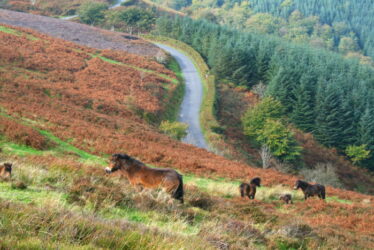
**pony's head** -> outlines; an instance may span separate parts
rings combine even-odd
[[[123,161],[126,161],[131,159],[131,157],[125,154],[113,154],[110,159],[109,167],[106,167],[105,170],[108,174],[112,173],[122,168],[123,164],[124,164]]]
[[[5,171],[11,173],[12,172],[12,168],[13,164],[11,163],[5,163],[3,164],[5,168]]]
[[[296,190],[300,188],[306,187],[308,184],[307,182],[301,180],[297,180],[295,183],[294,188]]]
[[[261,178],[257,177],[253,178],[250,182],[250,184],[253,184],[259,187],[261,186]]]

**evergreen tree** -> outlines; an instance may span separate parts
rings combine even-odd
[[[355,139],[356,131],[357,127],[355,123],[354,110],[352,99],[348,98],[345,98],[345,103],[344,101],[341,107],[340,125],[341,131],[341,137],[339,145],[338,145],[340,149],[345,149],[348,145],[352,145],[356,143],[356,137]]]
[[[340,141],[340,130],[341,132],[340,123],[340,107],[341,103],[338,91],[330,85],[326,87],[322,87],[326,89],[320,92],[317,96],[316,118],[316,122],[315,133],[317,139],[323,144],[327,146],[334,146],[339,145]]]
[[[295,100],[293,104],[293,111],[291,115],[291,120],[296,126],[304,131],[309,132],[313,131],[314,126],[314,122],[315,116],[313,108],[313,99],[311,91],[308,88],[309,79],[304,76],[301,80],[301,84],[296,88],[294,92]]]
[[[367,107],[360,120],[358,126],[358,144],[365,144],[370,151],[374,152],[374,112],[373,107],[369,108],[370,107]]]

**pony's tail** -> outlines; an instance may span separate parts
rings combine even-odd
[[[178,186],[173,195],[173,199],[174,198],[178,200],[183,204],[184,202],[183,196],[184,196],[183,182],[182,175],[178,174],[179,185]]]

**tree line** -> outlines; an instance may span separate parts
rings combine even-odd
[[[250,88],[261,82],[267,84],[266,94],[275,98],[281,102],[288,117],[296,126],[304,131],[313,133],[318,141],[329,147],[336,147],[341,153],[346,152],[347,148],[353,146],[374,152],[374,70],[370,67],[361,65],[355,60],[348,60],[335,53],[283,41],[276,37],[243,32],[213,24],[208,21],[177,17],[173,18],[163,17],[157,20],[156,30],[160,35],[167,36],[180,40],[188,44],[198,51],[208,63],[214,73],[222,82],[231,81],[238,85]],[[371,153],[370,158],[361,163],[368,168],[373,168],[374,154]]]
[[[181,9],[191,17],[195,18],[206,19],[210,21],[221,25],[225,25],[245,31],[257,32],[265,34],[273,34],[298,43],[307,43],[315,47],[336,51],[349,57],[359,58],[363,64],[368,64],[374,66],[374,33],[371,28],[374,24],[374,10],[372,7],[374,3],[372,0],[345,1],[341,0],[336,1],[324,0],[255,0],[251,1],[247,0],[201,0],[197,1],[177,0],[159,1],[161,0],[152,0],[172,8]]]

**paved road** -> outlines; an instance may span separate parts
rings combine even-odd
[[[187,136],[182,141],[196,146],[202,148],[209,150],[208,144],[206,142],[201,129],[199,115],[200,107],[202,102],[203,94],[203,89],[201,80],[198,72],[190,58],[184,54],[177,50],[168,46],[160,44],[155,44],[158,46],[168,52],[176,59],[180,66],[185,80],[186,87],[185,91],[185,95],[181,107],[179,117],[179,121],[189,124],[188,132]]]

